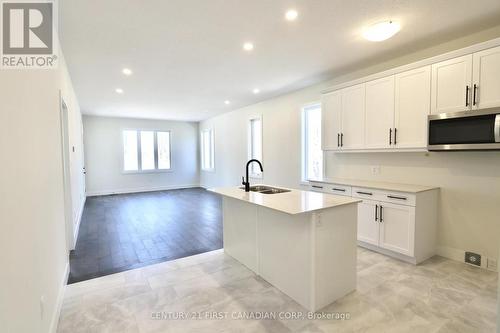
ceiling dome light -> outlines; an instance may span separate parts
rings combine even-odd
[[[229,102],[231,101],[227,100],[223,102],[225,103],[224,104],[228,105],[231,103]]]
[[[243,44],[243,49],[246,51],[251,51],[255,48],[254,47],[253,43],[249,42],[247,42]]]
[[[119,94],[123,94],[124,93],[123,89],[119,88],[117,88],[116,87],[115,92]]]
[[[259,94],[260,93],[260,89],[256,88],[254,88],[252,92],[255,94]]]
[[[294,9],[289,9],[285,14],[285,16],[286,20],[291,21],[292,21],[296,20],[298,16],[298,12]]]
[[[390,38],[399,32],[400,28],[401,28],[399,23],[391,21],[386,21],[384,22],[376,23],[364,29],[363,33],[363,37],[367,40],[377,42],[386,40]]]
[[[128,76],[132,75],[132,70],[128,68],[123,68],[122,71],[123,74]]]

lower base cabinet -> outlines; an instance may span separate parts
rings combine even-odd
[[[415,264],[420,263],[436,254],[437,205],[439,189],[436,189],[414,193],[395,192],[370,188],[348,187],[341,185],[351,196],[364,200],[358,205],[357,237],[359,245],[400,259]],[[340,187],[335,184],[323,184],[321,189],[317,183],[311,190],[336,194],[330,189]]]

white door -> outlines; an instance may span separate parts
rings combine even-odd
[[[472,100],[473,108],[488,108],[500,106],[500,46],[475,53],[473,56],[473,95]],[[476,87],[476,98],[474,101],[474,84]]]
[[[395,125],[394,134],[395,146],[399,148],[425,148],[427,145],[427,117],[430,113],[431,87],[431,66],[428,66],[397,74],[395,78]]]
[[[357,237],[358,241],[360,241],[378,246],[379,244],[379,228],[380,223],[378,220],[378,202],[369,200],[364,200],[358,204],[358,228]],[[377,220],[375,219],[377,214]]]
[[[394,143],[392,133],[394,125],[394,76],[390,76],[372,81],[366,83],[366,110],[365,133],[365,148],[371,148],[378,149],[391,147],[391,142]]]
[[[380,231],[379,246],[383,248],[409,256],[413,256],[414,254],[415,213],[415,207],[386,203],[380,203],[379,218],[381,218]]]
[[[341,135],[342,149],[363,149],[364,147],[365,105],[365,83],[343,89],[342,92],[342,98]]]
[[[342,95],[341,91],[334,91],[336,92],[329,93],[322,96],[322,150],[336,150],[340,149],[341,118],[342,104]]]
[[[472,104],[471,97],[472,85],[471,87],[472,75],[472,54],[452,59],[432,65],[432,84],[431,113],[434,114],[463,111],[470,109]]]

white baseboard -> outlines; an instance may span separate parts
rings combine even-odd
[[[157,187],[143,187],[135,188],[115,189],[99,191],[93,191],[87,192],[87,196],[98,196],[116,194],[136,193],[145,192],[149,192],[167,190],[190,188],[200,187],[200,184],[190,184],[186,185],[165,186]]]
[[[76,226],[74,232],[73,242],[72,249],[73,250],[75,249],[78,236],[84,208],[86,200],[86,195],[85,195],[81,203],[77,219]]]
[[[437,254],[448,259],[464,263],[465,253],[467,251],[463,250],[449,247],[442,246],[438,246],[437,249]],[[481,264],[480,268],[491,270],[493,270],[487,267],[488,257],[480,253],[478,253],[482,256]],[[476,267],[478,266],[473,266]]]
[[[60,286],[57,297],[54,312],[51,320],[49,332],[52,333],[56,333],[58,325],[60,315],[64,298],[66,286],[66,283],[68,279],[70,266],[69,265],[69,261],[67,261],[65,269]]]

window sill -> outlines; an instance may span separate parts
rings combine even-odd
[[[155,174],[170,173],[174,171],[171,169],[162,169],[160,170],[154,170],[136,171],[122,171],[122,174],[126,175],[130,175],[147,174]]]

